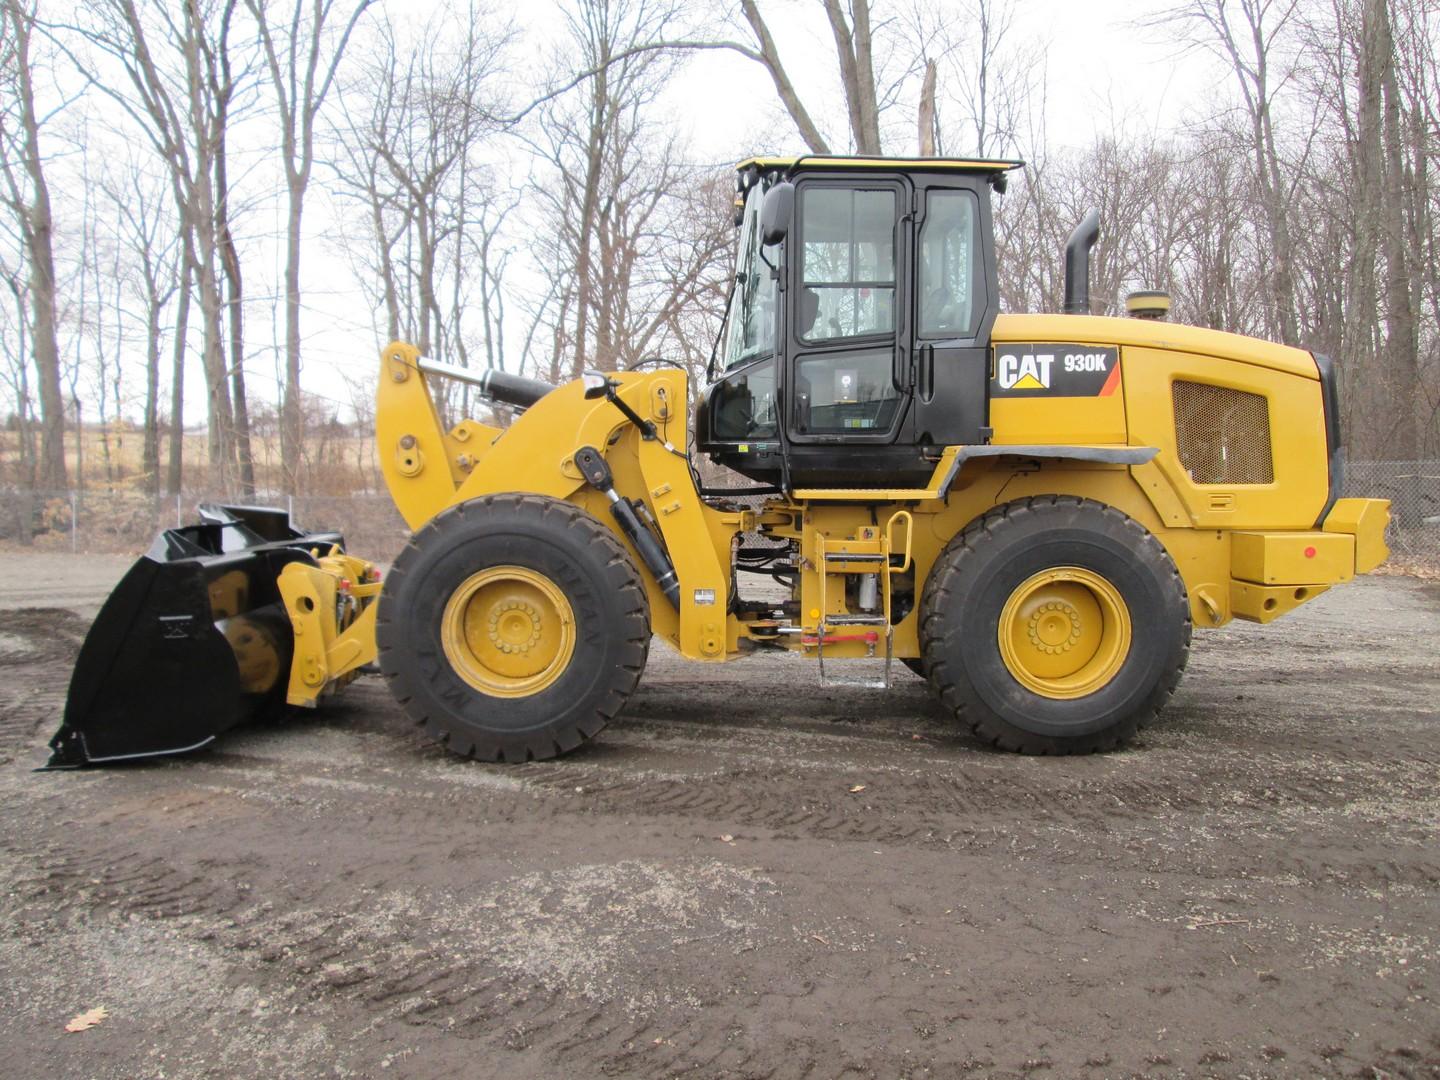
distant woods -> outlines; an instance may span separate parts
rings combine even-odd
[[[82,475],[150,491],[301,492],[335,480],[322,459],[340,427],[369,425],[369,350],[398,336],[449,362],[566,380],[585,367],[620,369],[663,358],[701,375],[726,305],[732,250],[730,158],[781,152],[1017,156],[1029,163],[995,204],[1004,309],[1059,310],[1064,236],[1090,205],[1100,208],[1104,228],[1091,266],[1093,310],[1118,315],[1130,289],[1169,290],[1176,320],[1270,338],[1332,355],[1342,371],[1345,430],[1354,458],[1440,457],[1440,185],[1434,166],[1440,146],[1440,12],[1426,0],[1180,0],[1136,22],[1158,49],[1207,55],[1216,83],[1175,131],[1155,131],[1117,109],[1087,146],[1049,138],[1046,102],[1063,92],[1061,64],[1018,26],[1018,7],[1006,0],[565,0],[537,16],[500,0],[425,6],[430,15],[365,0],[0,0],[0,483],[61,491]],[[721,52],[772,101],[771,112],[720,160],[700,160],[673,122],[699,56]],[[349,381],[315,372],[317,342],[363,341]],[[184,456],[184,416],[205,416],[203,461]],[[136,454],[113,449],[109,432],[125,432]],[[479,409],[454,388],[447,411]],[[333,296],[357,298],[338,317]]]

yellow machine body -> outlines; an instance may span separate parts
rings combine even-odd
[[[414,347],[396,342],[382,350],[376,432],[384,472],[397,508],[413,530],[456,503],[500,492],[527,492],[570,501],[610,525],[604,497],[586,484],[573,458],[581,446],[600,447],[614,472],[616,491],[647,506],[673,559],[680,585],[678,610],[666,602],[652,575],[644,572],[654,632],[689,659],[712,662],[735,658],[756,640],[831,659],[876,655],[877,636],[826,630],[826,623],[849,615],[842,575],[885,568],[886,591],[903,574],[911,592],[920,590],[943,547],[969,524],[1002,503],[1033,496],[1074,495],[1116,508],[1157,536],[1181,573],[1196,627],[1217,627],[1237,617],[1264,623],[1384,560],[1388,506],[1381,500],[1341,499],[1323,515],[1329,496],[1324,410],[1314,362],[1306,352],[1214,331],[1127,319],[1002,315],[995,324],[994,342],[1062,340],[1117,347],[1120,371],[1114,391],[1101,397],[999,399],[992,404],[993,452],[1013,445],[1017,452],[969,456],[965,447],[947,447],[922,489],[800,489],[755,508],[720,509],[703,499],[684,460],[663,445],[685,446],[689,413],[687,378],[678,368],[616,375],[619,397],[656,426],[660,440],[648,440],[606,399],[587,399],[578,380],[543,397],[504,430],[469,420],[444,430]],[[1268,416],[1272,475],[1263,483],[1202,483],[1187,472],[1177,442],[1175,382],[1219,387],[1263,398]],[[726,614],[735,574],[731,550],[745,532],[799,543],[797,632],[777,634],[771,620]],[[374,657],[366,622],[347,631],[355,656],[336,660],[332,642],[345,631],[298,631],[291,701],[312,702],[317,671],[343,674]],[[1047,455],[1034,449],[1041,445],[1091,451],[1122,448],[1154,449],[1150,460],[1134,465]],[[891,648],[896,659],[920,656],[915,610],[894,625]],[[313,641],[324,650],[310,654],[300,644]],[[334,605],[322,595],[317,611]]]
[[[211,655],[234,676],[235,717],[278,687],[289,633],[288,703],[308,707],[376,662],[404,711],[457,754],[501,762],[551,757],[578,747],[615,717],[639,680],[652,636],[694,661],[719,662],[778,648],[826,663],[878,659],[920,672],[953,715],[988,743],[1030,753],[1081,753],[1118,747],[1158,714],[1183,673],[1193,630],[1239,618],[1265,624],[1385,561],[1388,502],[1341,497],[1343,461],[1335,366],[1301,349],[1155,319],[1000,313],[989,194],[1019,162],[767,157],[740,164],[736,287],[703,394],[680,368],[591,373],[556,388],[512,373],[454,368],[400,341],[381,350],[375,417],[377,452],[393,502],[414,534],[385,578],[331,534],[304,534],[259,508],[222,508],[211,524],[168,531],[123,589],[76,678],[75,719],[52,741],[60,765],[117,758],[129,745],[101,745],[112,722],[92,707],[108,669],[133,682],[151,661],[127,644],[135,612],[159,611],[153,655]],[[504,427],[469,418],[443,423],[432,382],[455,378],[517,415]],[[1066,243],[1065,311],[1088,312],[1088,253],[1100,227],[1092,210]],[[706,455],[760,486],[712,489],[700,481],[696,458]],[[186,732],[155,731],[141,753],[180,752]],[[176,697],[203,692],[177,660]],[[1153,293],[1136,314],[1165,310]]]

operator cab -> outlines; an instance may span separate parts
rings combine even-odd
[[[806,157],[795,159],[754,159],[739,166],[737,269],[716,364],[696,415],[697,447],[716,461],[758,481],[792,487],[895,487],[927,481],[944,446],[987,442],[989,337],[999,305],[989,189],[1004,190],[1005,173],[1021,163],[1009,161]]]

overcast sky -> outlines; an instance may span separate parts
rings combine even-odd
[[[1207,56],[1178,56],[1175,46],[1155,30],[1133,25],[1149,11],[1164,7],[1113,0],[1017,0],[1014,40],[1030,53],[1038,77],[1044,79],[1048,143],[1053,148],[1086,145],[1098,130],[1108,130],[1116,117],[1126,116],[1137,131],[1183,124],[1185,110],[1216,77],[1216,66]],[[770,81],[759,66],[733,53],[703,53],[690,61],[672,91],[676,123],[686,128],[700,155],[725,157],[767,128],[787,145],[774,145],[776,151],[799,145],[788,124],[777,129],[771,121],[782,117]],[[785,61],[797,85],[834,81],[834,47],[826,24],[811,4],[792,3],[767,7]]]

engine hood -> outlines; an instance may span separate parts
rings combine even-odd
[[[1167,322],[1129,318],[1051,314],[1002,314],[996,317],[991,340],[996,343],[1047,342],[1127,346],[1176,351],[1230,360],[1267,368],[1318,381],[1319,373],[1314,357],[1307,351],[1237,334]]]

